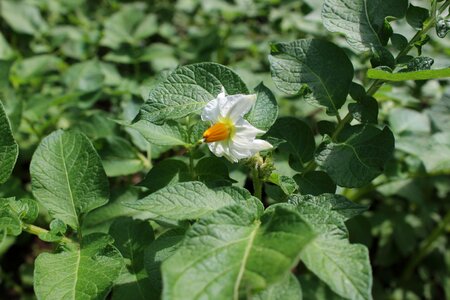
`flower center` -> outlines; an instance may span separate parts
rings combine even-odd
[[[227,118],[221,118],[218,122],[214,124],[206,130],[203,134],[204,141],[208,143],[226,140],[234,135],[235,129],[233,122]]]

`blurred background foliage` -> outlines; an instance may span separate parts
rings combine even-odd
[[[296,97],[287,97],[276,90],[270,78],[268,58],[270,42],[312,37],[330,40],[344,48],[355,66],[355,81],[367,86],[366,71],[370,66],[370,57],[354,53],[343,38],[324,30],[320,16],[322,1],[316,0],[177,0],[132,1],[122,0],[89,1],[83,0],[1,0],[0,6],[0,97],[5,106],[21,151],[17,166],[9,182],[1,187],[0,196],[32,197],[29,187],[29,164],[31,156],[40,140],[57,128],[78,128],[91,138],[99,152],[112,183],[114,201],[139,197],[139,190],[124,187],[141,181],[148,170],[162,159],[182,153],[183,149],[172,149],[151,145],[134,130],[118,125],[115,120],[131,121],[153,86],[178,65],[207,61],[212,61],[229,66],[240,75],[252,90],[262,81],[275,93],[280,107],[280,116],[295,116],[307,121],[315,133],[326,129],[327,123],[315,121],[327,117],[324,111]],[[374,276],[374,299],[450,299],[450,226],[450,88],[448,80],[413,81],[383,86],[375,96],[379,104],[379,119],[390,126],[396,137],[396,152],[385,173],[369,185],[360,189],[337,189],[351,200],[370,205],[370,211],[348,222],[351,240],[369,246]],[[32,284],[33,258],[48,247],[36,238],[24,234],[17,238],[7,238],[0,246],[0,299],[33,299]],[[450,38],[441,39],[431,31],[428,43],[422,49],[422,55],[432,57],[436,68],[450,67]],[[310,276],[302,279],[305,299],[332,299],[337,297],[315,278]],[[417,30],[413,20],[391,23],[397,31],[410,39]],[[294,176],[285,157],[275,155],[276,166],[280,174]],[[265,185],[271,202],[283,201],[283,191],[275,186]],[[231,175],[241,185],[245,184],[245,176],[229,164]],[[100,224],[106,214],[94,214],[89,223]],[[132,214],[124,210],[112,212],[108,217]],[[429,1],[410,1],[428,9]],[[49,220],[44,211],[41,217],[42,224],[48,224]],[[395,42],[388,45],[396,53]],[[297,276],[303,276],[300,267]]]

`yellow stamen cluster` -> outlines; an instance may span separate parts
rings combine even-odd
[[[233,136],[235,130],[234,125],[231,120],[224,118],[225,119],[221,119],[206,130],[203,134],[203,138],[206,143],[208,143],[226,140]]]

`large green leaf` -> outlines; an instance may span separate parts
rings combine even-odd
[[[177,122],[169,120],[163,124],[159,125],[154,124],[145,120],[141,120],[130,125],[130,127],[135,129],[143,136],[145,140],[152,144],[164,146],[170,146],[185,145],[189,144],[188,141],[188,136],[186,130]]]
[[[167,300],[174,300],[181,299],[185,300],[202,298],[220,300],[239,299],[240,291],[249,291],[267,288],[270,284],[279,282],[288,275],[291,269],[298,261],[299,254],[315,235],[298,213],[286,207],[272,207],[264,213],[261,203],[256,199],[251,201],[252,205],[246,206],[236,205],[223,208],[208,216],[201,219],[189,229],[184,240],[176,252],[162,264],[163,280],[164,285],[163,298]]]
[[[144,299],[152,299],[158,297],[158,292],[151,288],[152,284],[148,276],[144,267],[144,249],[154,240],[154,236],[152,228],[148,222],[139,220],[134,220],[131,218],[126,218],[122,219],[117,219],[112,225],[109,232],[114,239],[114,244],[123,256],[126,262],[126,267],[119,278],[115,283],[113,291],[113,299]]]
[[[271,91],[261,82],[255,89],[257,97],[255,104],[253,108],[245,118],[254,126],[260,129],[264,130],[268,130],[273,124],[277,118],[278,114],[278,106],[275,97]]]
[[[34,282],[34,289],[38,299],[104,299],[107,295],[114,282],[120,273],[123,265],[123,260],[118,250],[112,245],[113,241],[110,236],[102,234],[91,234],[82,239],[80,249],[68,249],[55,254],[45,253],[40,254],[35,261]]]
[[[236,187],[228,187],[213,189],[208,188],[205,184],[195,181],[190,182],[183,182],[168,186],[161,189],[140,200],[124,203],[126,206],[141,210],[150,212],[163,217],[175,220],[197,219],[202,216],[213,212],[223,207],[235,204],[241,201],[243,206],[251,196],[247,191]]]
[[[79,132],[58,130],[42,140],[33,156],[30,167],[33,194],[42,205],[47,208],[53,217],[60,219],[73,228],[78,229],[80,225],[80,217],[92,210],[103,205],[108,201],[109,193],[108,181],[100,159],[92,144],[85,135]]]
[[[0,100],[0,184],[4,183],[9,177],[13,169],[16,162],[18,156],[19,148],[12,134],[10,124],[5,112],[2,102]]]
[[[304,166],[308,161],[312,160],[315,148],[314,136],[309,126],[302,120],[292,117],[284,117],[277,120],[275,123],[265,135],[269,139],[272,137],[280,140],[285,141],[278,146],[278,149],[283,152],[289,154],[289,165],[294,169],[298,171],[302,171]]]
[[[19,33],[23,33],[32,35],[46,30],[48,26],[42,16],[39,9],[35,6],[28,3],[24,1],[19,1],[5,0],[0,2],[0,12],[3,18],[13,30]]]
[[[80,63],[74,64],[69,67],[64,74],[63,80],[70,91],[77,91],[85,93],[92,92],[97,90],[101,88],[105,77],[101,70],[100,63],[95,60],[90,61],[85,61]]]
[[[206,103],[215,98],[224,88],[227,94],[231,95],[236,94],[248,94],[249,92],[244,83],[237,74],[227,67],[213,63],[200,63],[181,67],[177,69],[151,91],[147,101],[142,107],[137,119],[140,120],[146,120],[153,123],[161,123],[168,119],[174,119],[181,118],[195,112],[199,112],[204,107]]]
[[[299,282],[294,275],[291,274],[281,281],[272,285],[267,289],[255,295],[252,299],[259,300],[302,300],[302,290]]]
[[[323,7],[322,14],[323,24],[329,31],[341,33],[345,35],[350,46],[359,51],[367,51],[385,46],[390,35],[385,32],[389,32],[386,27],[385,21],[387,17],[401,18],[405,16],[408,5],[408,0],[325,0]]]
[[[316,161],[330,176],[336,184],[346,187],[360,187],[366,185],[373,179],[382,173],[386,162],[391,157],[394,147],[394,138],[392,133],[387,126],[382,130],[372,125],[357,125],[346,128],[342,131],[336,142],[328,138],[319,146],[316,152]]]
[[[344,221],[364,211],[366,207],[355,204],[338,195],[326,194],[317,197],[309,196],[292,196],[289,202],[294,205],[302,217],[310,223],[319,236],[306,246],[300,255],[303,263],[335,292],[344,297],[350,299],[371,299],[372,274],[368,252],[367,248],[362,245],[349,243],[347,230],[345,226]]]
[[[271,54],[269,58],[271,69],[272,78],[279,89],[286,93],[295,95],[299,94],[312,103],[318,105],[325,106],[330,112],[335,113],[345,102],[353,76],[353,65],[343,50],[335,45],[327,41],[312,39],[304,39],[286,43],[275,43],[271,45]]]

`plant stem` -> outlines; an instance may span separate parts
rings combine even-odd
[[[450,224],[450,211],[448,211],[444,217],[438,225],[434,229],[431,233],[425,240],[417,253],[412,257],[408,263],[406,268],[401,278],[401,282],[406,282],[411,276],[413,272],[416,267],[425,256],[430,252],[432,247],[435,242],[445,231],[447,225]]]
[[[402,51],[399,52],[395,59],[396,63],[399,58],[405,55],[413,48],[415,43],[435,25],[436,19],[439,15],[443,13],[446,8],[450,5],[450,0],[447,0],[439,9],[437,14],[433,13],[428,19],[424,21],[422,29],[415,34]],[[383,85],[384,81],[379,79],[374,80],[372,84],[366,93],[370,96],[374,95],[379,88]]]
[[[27,232],[34,235],[38,236],[41,234],[50,232],[49,231],[49,230],[36,226],[37,225],[23,223],[22,225],[22,229]],[[71,243],[75,243],[76,242],[71,239],[66,237],[62,237],[61,241],[67,244]]]
[[[254,196],[258,198],[258,199],[262,201],[262,181],[260,177],[259,170],[258,166],[254,166],[252,169],[252,177],[254,192]]]
[[[190,150],[189,148],[189,171],[192,178],[193,180],[194,178],[195,181],[196,177],[194,166],[193,149],[192,147]]]

